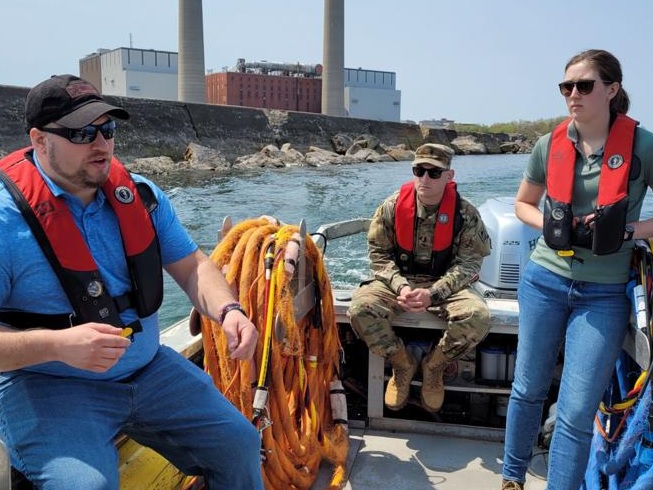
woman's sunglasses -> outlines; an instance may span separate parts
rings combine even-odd
[[[99,131],[106,140],[114,138],[116,130],[116,125],[115,121],[111,120],[99,125],[88,125],[79,129],[75,129],[52,127],[44,127],[39,129],[42,131],[60,136],[65,138],[72,143],[77,144],[87,144],[92,143],[96,138]]]
[[[574,82],[570,81],[562,82],[558,84],[560,91],[563,96],[568,97],[572,94],[574,87],[577,89],[578,93],[582,95],[586,95],[590,94],[593,90],[596,80],[579,80]],[[612,82],[601,80],[601,82],[608,85],[614,82]]]
[[[426,174],[432,179],[439,179],[443,172],[447,170],[440,168],[427,168],[420,166],[416,166],[412,168],[412,172],[414,176],[418,177],[422,177]]]

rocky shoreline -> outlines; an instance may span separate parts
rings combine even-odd
[[[530,153],[533,143],[520,135],[477,133],[459,133],[453,130],[426,128],[419,125],[325,116],[320,114],[185,103],[116,97],[106,97],[111,102],[130,111],[131,119],[119,125],[119,135],[116,141],[116,156],[133,171],[145,174],[163,174],[181,171],[206,170],[222,173],[247,169],[295,166],[342,165],[366,162],[402,161],[412,159],[415,148],[424,143],[440,143],[449,145],[459,154]],[[23,121],[24,101],[29,89],[0,85],[0,156],[29,144]]]

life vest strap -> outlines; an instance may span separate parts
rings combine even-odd
[[[128,292],[122,295],[113,297],[116,306],[119,313],[121,313],[129,308],[134,308],[133,303],[131,296],[131,292]]]
[[[11,310],[13,311],[0,311],[0,323],[19,329],[23,330],[35,328],[45,328],[55,330],[62,330],[68,328],[77,324],[76,318],[72,313],[52,314],[45,314]]]

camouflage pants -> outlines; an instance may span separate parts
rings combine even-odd
[[[380,281],[374,280],[363,284],[353,292],[351,304],[348,313],[353,329],[365,342],[372,352],[386,359],[403,347],[403,341],[395,333],[392,327],[393,320],[404,311],[398,304],[395,293]],[[435,315],[447,323],[447,327],[438,344],[447,358],[453,360],[473,349],[488,334],[490,314],[486,302],[477,292],[469,288],[452,295],[448,298],[428,308],[429,312]],[[432,283],[425,284],[411,284],[412,288],[429,287]],[[434,338],[439,335],[439,331],[434,330]]]

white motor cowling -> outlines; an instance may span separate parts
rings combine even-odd
[[[478,208],[491,240],[491,254],[484,259],[480,274],[480,280],[475,284],[475,288],[485,297],[504,298],[515,298],[521,273],[541,233],[521,222],[514,214],[514,197],[490,198]]]

